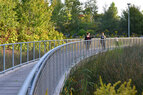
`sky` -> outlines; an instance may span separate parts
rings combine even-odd
[[[123,9],[124,11],[127,7],[127,3],[131,3],[132,6],[133,4],[139,7],[141,11],[142,9],[143,11],[143,0],[95,0],[97,1],[98,11],[99,13],[103,13],[103,7],[106,5],[108,8],[113,1],[118,9],[118,15],[121,16],[122,12]],[[79,0],[82,2],[86,2],[88,0]],[[141,5],[142,5],[142,6],[141,7]]]
[[[105,6],[109,7],[112,2],[114,2],[118,10],[118,15],[121,16],[122,12],[122,10],[124,10],[128,7],[127,4],[127,3],[131,3],[132,6],[133,4],[139,7],[141,11],[142,9],[143,11],[143,0],[96,0],[98,8],[98,13],[103,13],[103,7]],[[89,0],[78,0],[83,3]],[[65,0],[61,0],[63,1]]]

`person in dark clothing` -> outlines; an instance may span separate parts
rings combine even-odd
[[[100,40],[102,47],[102,49],[105,49],[105,43],[106,35],[105,37],[104,32],[102,32],[101,38],[101,42]]]
[[[87,32],[87,34],[85,38],[86,42],[85,40],[86,48],[88,50],[89,50],[91,43],[91,37],[89,32]]]

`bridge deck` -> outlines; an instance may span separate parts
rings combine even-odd
[[[20,67],[10,71],[3,74],[0,74],[0,95],[17,95],[17,94],[19,91],[21,87],[24,82],[24,81],[29,73],[33,67],[37,62],[38,61],[31,63],[30,63],[26,65]]]

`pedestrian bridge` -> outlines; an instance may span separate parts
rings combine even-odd
[[[0,95],[59,95],[60,92],[64,84],[64,82],[68,76],[72,67],[76,66],[80,61],[97,54],[101,52],[106,52],[106,51],[121,47],[121,48],[129,46],[138,45],[136,44],[140,45],[143,43],[143,39],[141,38],[108,38],[104,40],[97,39],[93,39],[88,41],[80,40],[82,39],[51,40],[47,41],[27,42],[11,44],[6,44],[0,45],[1,52],[0,67]]]

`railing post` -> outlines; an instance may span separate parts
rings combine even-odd
[[[33,61],[35,58],[35,42],[33,42]]]
[[[83,59],[85,56],[85,51],[84,53],[85,49],[85,39],[83,42]]]
[[[70,52],[71,54],[70,48],[70,44],[68,45],[69,47],[69,51],[68,49],[69,55],[69,62],[68,66],[69,64],[68,68],[69,68],[71,64],[70,65],[71,61],[70,63],[71,59]]]
[[[60,47],[59,50],[58,58],[59,60],[58,59],[59,71],[59,78],[60,80],[60,76],[62,75],[62,65],[60,64],[61,60],[61,48],[63,47]]]
[[[49,50],[51,50],[51,41],[49,41]]]
[[[56,60],[55,64],[56,62],[55,67],[56,68],[58,69],[55,69],[55,70],[56,74],[55,72],[56,79],[60,79],[59,78],[60,74],[60,70],[59,59],[59,53],[60,55],[59,50],[56,50],[56,59],[54,60]],[[56,82],[57,80],[54,81]]]
[[[94,41],[90,40],[91,47],[90,54],[91,57],[93,50],[93,42]]]
[[[82,46],[81,48],[82,43],[80,39],[80,60],[82,56],[81,52],[82,48]]]
[[[68,56],[67,45],[66,46],[66,59],[65,57],[66,65],[66,71],[68,69],[68,65],[67,67],[68,64],[67,65],[68,62],[67,58],[68,60]]]
[[[78,53],[77,51],[78,57],[80,57],[79,54],[80,56],[79,47],[79,42],[77,42],[77,47]]]
[[[5,44],[3,47],[3,70],[5,73]]]
[[[41,42],[39,42],[39,58],[41,58]]]
[[[97,39],[98,45],[98,51],[100,51],[100,43],[101,39]]]
[[[44,55],[46,52],[46,45],[44,40]]]
[[[20,64],[22,64],[22,44],[20,44]]]
[[[87,56],[87,40],[86,42],[86,58]]]
[[[94,41],[94,50],[93,48],[94,52],[96,52],[96,48],[95,44],[96,46],[95,42],[95,38]]]
[[[58,47],[60,45],[60,41],[58,39]]]
[[[109,37],[109,50],[111,50],[111,39]]]
[[[74,65],[74,54],[73,43],[72,45],[72,56],[73,60],[72,58],[72,62]]]
[[[54,49],[55,47],[55,39],[54,41]]]
[[[27,43],[27,63],[29,60],[29,43]]]
[[[12,67],[14,67],[14,43],[12,46]]]
[[[64,68],[63,66],[63,72],[65,72],[66,68],[65,70],[66,65],[65,67],[66,63],[66,51],[65,53],[66,49],[65,51],[65,46],[63,46],[63,53],[62,51],[63,55],[63,61],[62,59],[64,66],[63,64]]]

